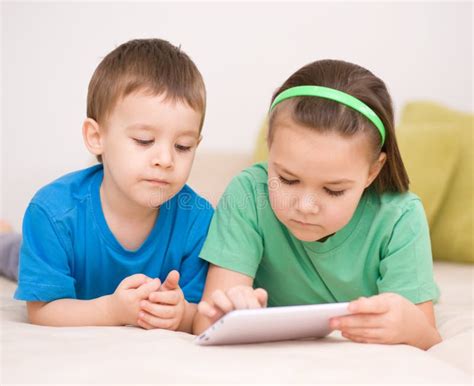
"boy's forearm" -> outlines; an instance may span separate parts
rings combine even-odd
[[[121,325],[114,314],[111,304],[111,294],[90,300],[64,299],[59,299],[45,304],[40,307],[35,307],[34,303],[28,305],[28,316],[31,323],[40,325],[51,326],[108,326]]]
[[[192,333],[193,327],[193,323],[195,316],[197,312],[197,304],[193,303],[189,303],[185,300],[185,309],[184,313],[183,318],[178,328],[179,331],[187,332],[188,333]]]

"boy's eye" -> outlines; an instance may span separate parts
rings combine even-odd
[[[178,151],[183,152],[189,151],[191,148],[191,146],[185,146],[177,144],[176,143],[175,147]]]
[[[335,191],[331,190],[327,188],[324,188],[324,189],[329,195],[334,196],[340,196],[344,194],[345,190]]]
[[[299,182],[298,180],[290,180],[283,178],[285,177],[279,176],[280,181],[285,184],[290,185],[291,185],[295,184]]]
[[[155,140],[145,140],[134,138],[133,139],[138,145],[145,146],[151,145],[154,141]]]

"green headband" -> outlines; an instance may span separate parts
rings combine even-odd
[[[287,99],[300,96],[312,96],[319,97],[335,101],[345,105],[364,115],[368,120],[372,122],[379,131],[382,139],[381,143],[383,147],[385,140],[385,129],[382,121],[370,107],[360,100],[348,94],[338,90],[320,86],[304,85],[289,88],[277,95],[270,108],[270,111],[279,103]]]

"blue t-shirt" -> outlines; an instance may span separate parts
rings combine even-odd
[[[198,257],[207,234],[213,211],[212,205],[185,185],[179,193],[161,205],[154,227],[139,249],[132,251],[123,248],[108,227],[102,209],[99,190],[103,177],[103,165],[96,165],[89,168],[68,174],[39,190],[27,208],[23,223],[23,242],[20,250],[18,287],[14,296],[18,300],[47,302],[62,298],[91,299],[113,293],[123,279],[133,274],[140,273],[163,281],[171,270],[178,270],[181,276],[179,284],[189,302],[197,303],[201,298],[208,267],[208,263]]]

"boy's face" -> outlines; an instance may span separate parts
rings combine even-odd
[[[297,238],[304,241],[317,241],[338,231],[350,221],[365,189],[375,178],[383,164],[384,152],[377,161],[373,162],[373,156],[364,135],[356,135],[347,139],[335,133],[320,133],[302,126],[282,117],[276,125],[273,140],[270,147],[268,167],[268,179],[270,202],[276,216],[293,234]]]
[[[199,130],[203,113],[196,111],[183,102],[166,100],[164,95],[152,96],[142,92],[133,93],[118,101],[112,112],[100,128],[102,158],[104,166],[104,184],[115,197],[122,197],[141,207],[154,208],[168,200],[181,190],[188,178],[200,138]]]

